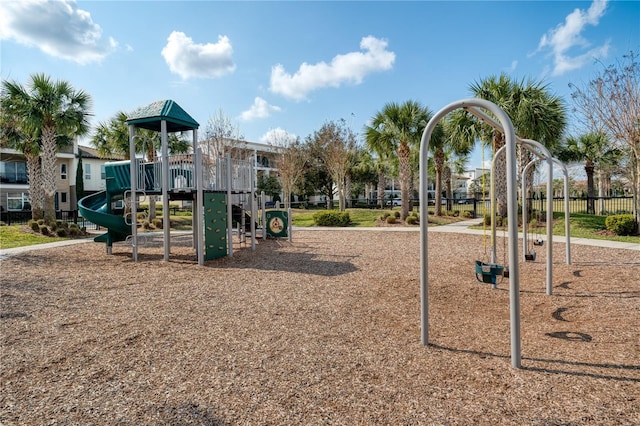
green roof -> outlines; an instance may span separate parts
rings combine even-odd
[[[161,121],[165,120],[167,123],[167,132],[171,133],[199,129],[199,124],[175,102],[171,100],[156,101],[144,107],[139,108],[127,115],[127,124],[142,128],[161,132]]]

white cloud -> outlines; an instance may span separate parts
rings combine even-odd
[[[117,43],[113,38],[103,39],[101,26],[94,23],[89,12],[78,8],[76,2],[72,0],[34,0],[6,1],[2,0],[0,4],[0,40],[13,40],[20,44],[31,47],[36,47],[48,55],[83,64],[100,61],[115,49]]]
[[[218,43],[195,44],[192,39],[182,32],[174,31],[168,37],[166,45],[161,52],[172,73],[179,74],[182,79],[197,78],[213,78],[222,76],[234,72],[236,67],[232,58],[233,49],[228,37],[224,36],[218,36]]]
[[[279,128],[271,129],[264,134],[259,140],[260,142],[272,145],[285,147],[292,143],[296,141],[298,135],[296,135],[278,127]]]
[[[315,90],[326,87],[338,87],[342,84],[347,83],[360,84],[366,75],[375,72],[391,69],[395,60],[395,53],[387,50],[388,42],[371,36],[363,37],[360,43],[361,51],[338,55],[333,58],[330,64],[323,62],[312,64],[303,63],[295,74],[288,74],[281,64],[274,66],[271,73],[270,90],[274,93],[280,94],[288,98],[296,100],[302,100],[306,98],[307,94]]]
[[[595,58],[600,58],[607,55],[609,48],[609,40],[600,46],[594,47],[581,35],[588,25],[597,26],[604,15],[608,4],[608,0],[594,0],[588,10],[576,9],[565,18],[565,22],[550,30],[542,36],[536,52],[547,48],[551,50],[554,60],[553,75],[559,75],[582,67]],[[576,51],[583,53],[572,53]]]
[[[240,118],[241,120],[248,121],[255,119],[261,118],[265,118],[270,116],[271,112],[276,112],[281,110],[280,107],[268,104],[264,99],[260,97],[256,97],[252,106],[247,110],[241,113]]]
[[[506,71],[510,73],[515,71],[517,68],[518,62],[517,60],[513,60],[510,65],[510,66],[505,69]]]

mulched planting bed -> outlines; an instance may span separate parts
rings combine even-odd
[[[565,265],[563,244],[554,244],[554,295],[545,296],[545,249],[539,247],[536,262],[521,263],[522,370],[511,368],[507,279],[495,289],[475,281],[473,261],[484,256],[483,236],[437,233],[429,234],[430,346],[420,344],[419,232],[387,231],[295,231],[292,244],[285,240],[258,241],[256,251],[238,247],[232,256],[198,266],[189,236],[172,238],[171,260],[165,263],[160,239],[140,248],[138,262],[131,261],[131,247],[117,243],[109,257],[103,244],[89,243],[22,253],[0,261],[1,366],[0,423],[4,425],[152,424],[157,425],[320,425],[329,424],[522,425],[640,425],[640,252],[573,245],[573,265]]]

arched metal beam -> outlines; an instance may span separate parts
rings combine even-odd
[[[421,263],[421,340],[423,345],[428,345],[428,212],[428,180],[427,167],[430,138],[438,122],[451,112],[457,109],[463,108],[489,124],[494,126],[505,135],[507,162],[507,209],[508,219],[509,255],[510,272],[509,277],[511,345],[511,360],[513,368],[521,368],[520,315],[519,285],[517,199],[516,148],[515,150],[516,137],[512,122],[506,113],[494,103],[482,99],[472,98],[457,101],[445,106],[434,115],[427,125],[422,136],[420,151],[420,223],[421,247],[420,251]],[[497,122],[482,112],[479,108],[489,111],[497,118]],[[487,117],[478,116],[480,112]]]

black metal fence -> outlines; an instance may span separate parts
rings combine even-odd
[[[633,197],[629,196],[619,196],[615,197],[569,197],[569,213],[574,214],[578,213],[600,215],[604,216],[616,214],[631,214],[633,211]],[[490,202],[488,198],[483,200],[474,198],[462,199],[449,199],[443,198],[441,203],[443,212],[449,212],[463,214],[463,212],[468,211],[472,213],[474,217],[481,217],[490,213]],[[540,211],[546,211],[547,207],[547,202],[546,197],[536,197],[527,199],[527,204],[530,209]],[[553,197],[553,212],[564,213],[565,209],[564,197]],[[369,203],[355,202],[352,203],[353,207],[376,208],[379,206],[373,200]],[[429,211],[433,213],[435,206],[435,200],[429,199]],[[412,203],[414,207],[419,207],[419,200],[412,198]],[[386,208],[400,208],[398,207],[393,207],[388,202]]]
[[[78,210],[72,210],[68,211],[60,210],[56,212],[56,220],[59,220],[70,223],[74,223],[81,227],[86,227],[86,229],[100,229],[97,225],[87,220],[78,214]],[[4,222],[7,225],[26,225],[32,218],[32,211],[2,211],[0,215],[0,221]]]

